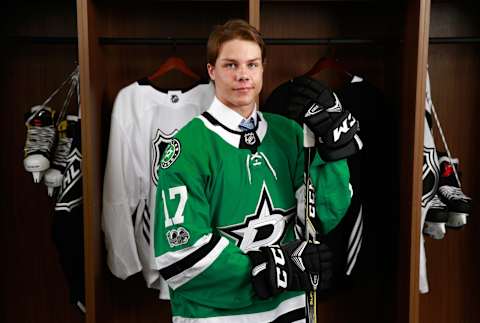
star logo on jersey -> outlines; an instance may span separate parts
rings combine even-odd
[[[160,165],[160,160],[165,150],[169,144],[172,139],[172,137],[176,134],[177,130],[175,130],[171,133],[167,135],[163,133],[160,129],[157,129],[155,136],[152,141],[151,148],[151,155],[152,159],[151,168],[151,177],[154,184],[156,187],[158,184],[158,169]]]
[[[295,207],[287,210],[275,208],[265,183],[264,182],[260,195],[255,212],[253,214],[247,215],[244,222],[240,224],[219,228],[221,232],[235,240],[238,247],[245,252],[257,249],[263,246],[267,246],[279,243],[284,236],[288,222],[295,212]]]

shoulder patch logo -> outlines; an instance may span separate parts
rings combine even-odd
[[[178,157],[180,153],[180,142],[176,139],[172,139],[166,149],[161,160],[160,165],[162,169],[166,169],[170,167],[176,160]]]
[[[182,227],[177,228],[179,229],[174,229],[167,232],[166,234],[170,247],[174,247],[185,244],[189,241],[190,235],[188,231],[184,228]]]

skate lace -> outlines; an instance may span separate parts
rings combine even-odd
[[[55,136],[55,129],[53,125],[49,126],[45,126],[41,127],[35,126],[29,126],[27,130],[27,136],[24,150],[25,150],[26,155],[39,151],[43,152],[50,153],[52,147],[54,142]]]
[[[438,195],[435,195],[431,202],[431,207],[434,208],[444,208],[446,207],[446,203],[445,205],[439,198]]]
[[[448,199],[459,200],[463,200],[467,201],[471,199],[465,195],[461,190],[460,188],[452,186],[446,185],[439,187],[439,190],[443,196],[444,196]]]
[[[73,140],[72,138],[69,138],[65,136],[64,137],[60,137],[55,151],[55,154],[53,163],[57,165],[62,167],[66,167],[67,163],[67,158],[70,151],[71,144]]]

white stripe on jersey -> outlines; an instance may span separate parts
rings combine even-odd
[[[237,315],[203,318],[188,318],[176,316],[173,317],[173,323],[229,323],[233,322],[238,323],[269,322],[271,322],[282,315],[300,308],[305,308],[305,295],[301,295],[286,300],[281,303],[274,309],[269,311],[257,313]],[[305,322],[306,319],[295,321],[296,322]]]
[[[167,284],[174,290],[186,283],[200,274],[210,266],[219,256],[224,249],[228,246],[229,242],[226,238],[222,237],[220,239],[213,249],[204,257],[199,261],[189,268],[180,272],[176,275],[166,280]],[[188,255],[198,250],[204,244],[197,246],[198,241],[193,247],[185,248],[189,250],[186,253],[182,250],[175,252],[170,252],[159,257],[157,259],[169,254],[175,258],[179,261]],[[210,233],[209,236],[213,236]],[[159,263],[157,260],[157,266]]]
[[[160,256],[155,258],[156,263],[158,267],[156,269],[160,270],[169,266],[185,258],[196,251],[209,242],[212,237],[212,233],[203,236],[197,240],[193,246],[176,251],[168,252]]]

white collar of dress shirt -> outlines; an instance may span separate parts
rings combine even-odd
[[[207,111],[209,113],[216,119],[221,123],[230,129],[237,131],[241,131],[239,125],[243,119],[253,118],[255,126],[257,123],[257,110],[256,103],[252,112],[248,118],[244,118],[241,114],[233,110],[224,104],[215,96],[215,97],[210,107]]]

